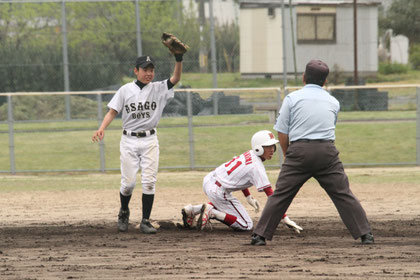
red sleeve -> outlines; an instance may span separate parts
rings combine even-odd
[[[273,194],[273,190],[272,187],[268,187],[264,189],[265,194],[266,192],[267,197],[272,195]]]
[[[248,188],[243,190],[242,191],[245,197],[248,197],[250,194],[250,192]]]

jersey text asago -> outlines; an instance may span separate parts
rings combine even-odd
[[[131,113],[132,118],[135,119],[150,118],[151,116],[150,110],[155,111],[157,106],[156,102],[151,102],[147,101],[143,103],[142,102],[134,103],[130,103],[129,105],[125,105],[125,109],[128,114]]]
[[[147,101],[143,103],[142,102],[138,102],[138,104],[134,103],[132,103],[125,105],[126,112],[128,113],[136,111],[151,110],[155,110],[157,106],[156,102],[151,102]]]

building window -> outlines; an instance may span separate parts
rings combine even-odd
[[[300,44],[323,43],[336,43],[336,27],[335,14],[297,14],[297,42]]]

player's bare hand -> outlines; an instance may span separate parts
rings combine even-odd
[[[104,131],[102,130],[97,130],[92,137],[92,141],[95,142],[97,142],[103,139],[104,137]]]
[[[253,195],[250,195],[246,197],[248,203],[254,208],[256,213],[258,213],[260,208],[260,204],[259,203],[256,199],[251,196]]]

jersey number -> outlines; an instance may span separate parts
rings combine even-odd
[[[231,169],[227,171],[227,174],[230,175],[235,169],[239,167],[242,163],[241,161],[236,161],[236,163],[230,168]],[[240,157],[236,157],[232,159],[232,160],[225,164],[225,167],[227,167],[233,163],[233,162],[239,158]]]

